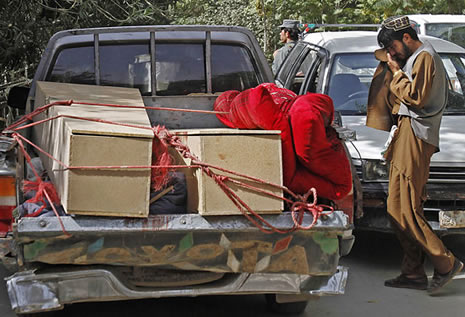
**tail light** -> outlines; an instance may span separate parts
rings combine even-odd
[[[13,215],[13,210],[16,206],[16,182],[14,177],[10,176],[0,176],[0,237],[4,237],[7,233],[12,231]]]
[[[335,203],[337,207],[338,210],[342,210],[349,218],[349,223],[353,224],[354,212],[354,191],[353,193],[354,188],[352,188],[352,189],[348,195],[347,195],[343,198],[339,200],[336,200]]]

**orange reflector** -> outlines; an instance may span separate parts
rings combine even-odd
[[[15,177],[0,177],[0,197],[3,196],[11,196],[15,197],[16,195]]]

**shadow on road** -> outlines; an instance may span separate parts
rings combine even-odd
[[[66,306],[64,310],[34,315],[34,317],[59,317],[63,316],[70,317],[136,317],[152,316],[175,317],[230,317],[249,317],[282,316],[267,311],[264,296],[252,295],[242,295],[240,296],[217,296],[190,298],[174,298],[148,299],[132,301],[76,304]],[[289,316],[300,316],[298,315],[286,315]]]

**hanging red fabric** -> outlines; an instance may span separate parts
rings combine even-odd
[[[214,109],[218,111],[226,112],[226,114],[216,114],[220,121],[232,128],[252,129],[259,128],[269,130],[281,130],[284,183],[289,189],[299,194],[306,194],[311,187],[317,188],[320,196],[331,199],[341,199],[349,193],[352,187],[352,178],[350,168],[350,164],[341,141],[338,139],[336,131],[331,126],[334,114],[334,106],[330,97],[322,94],[309,93],[305,95],[298,96],[293,92],[270,83],[266,83],[242,92],[234,91],[228,91],[220,95],[215,102]]]

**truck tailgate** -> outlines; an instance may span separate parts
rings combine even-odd
[[[24,263],[39,262],[53,264],[140,266],[147,266],[179,270],[189,270],[217,272],[276,273],[280,272],[315,275],[332,275],[337,269],[340,254],[338,237],[351,228],[346,215],[341,211],[336,211],[330,215],[321,217],[311,230],[299,230],[284,234],[276,233],[268,234],[261,231],[242,216],[212,216],[206,217],[196,214],[170,215],[157,215],[142,219],[131,218],[79,217],[66,216],[60,218],[68,235],[63,230],[57,217],[27,218],[20,219],[16,228],[18,250],[22,250]],[[263,216],[270,224],[280,229],[292,228],[293,224],[291,213],[286,212],[279,215],[269,215]],[[309,225],[312,220],[312,215],[304,215],[303,225]]]

